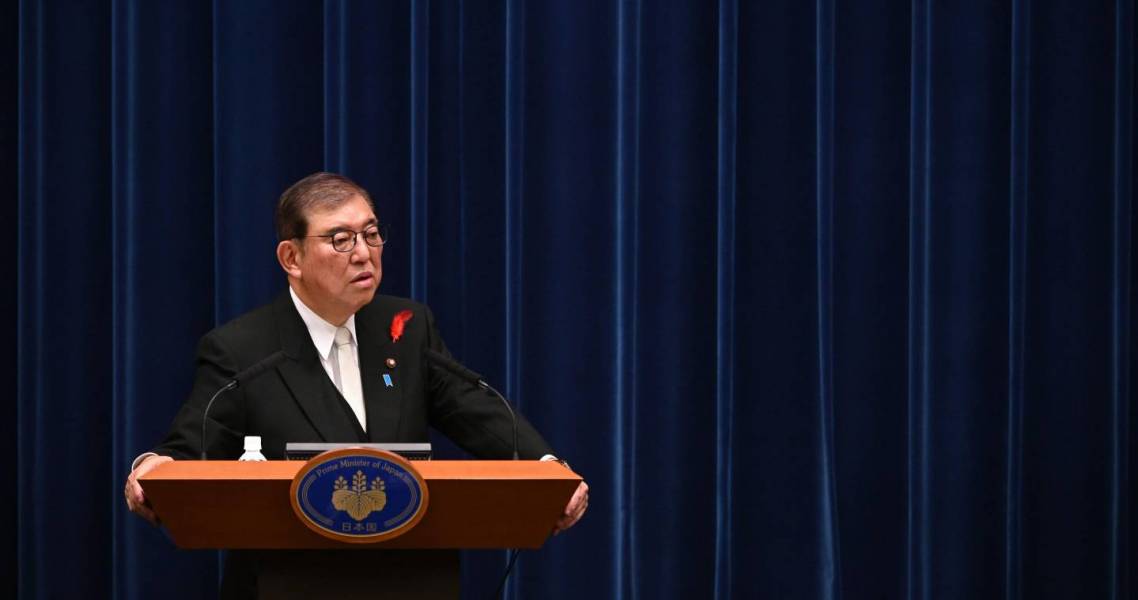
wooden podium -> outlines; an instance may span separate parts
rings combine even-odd
[[[582,478],[555,461],[417,461],[413,464],[427,484],[429,503],[421,522],[401,536],[374,543],[341,542],[321,536],[305,526],[291,509],[289,487],[304,461],[239,462],[235,461],[175,461],[162,464],[138,480],[150,503],[178,547],[189,549],[214,549],[303,550],[307,552],[264,552],[260,588],[263,597],[344,597],[366,589],[368,597],[456,597],[458,572],[455,552],[432,552],[441,549],[540,548],[546,539]]]

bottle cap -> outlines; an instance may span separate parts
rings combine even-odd
[[[261,449],[261,436],[245,436],[244,441],[244,450],[248,452],[252,451],[259,452]]]

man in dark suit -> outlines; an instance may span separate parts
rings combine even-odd
[[[281,350],[286,357],[273,370],[244,384],[211,408],[206,437],[208,455],[220,459],[235,459],[241,452],[244,435],[258,435],[267,458],[283,458],[286,442],[426,442],[430,425],[479,458],[508,458],[512,452],[512,426],[508,413],[496,398],[423,362],[425,347],[447,354],[428,307],[407,299],[375,295],[382,275],[381,257],[385,239],[368,192],[344,176],[316,172],[293,185],[281,196],[276,215],[278,261],[287,275],[290,288],[269,305],[254,310],[208,333],[199,344],[195,385],[162,444],[135,460],[124,490],[129,509],[152,522],[156,522],[136,479],[165,461],[197,457],[201,446],[202,413],[209,398],[238,372]],[[550,447],[523,417],[518,419],[518,452],[522,459],[556,460]],[[557,523],[557,532],[573,525],[587,509],[588,487],[582,483]]]

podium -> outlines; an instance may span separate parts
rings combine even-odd
[[[541,548],[582,478],[555,461],[418,461],[413,464],[426,483],[430,498],[423,519],[403,535],[375,543],[342,542],[317,534],[302,523],[290,506],[290,484],[305,463],[300,461],[241,462],[233,461],[176,461],[165,463],[138,479],[150,503],[177,546],[186,549],[257,549],[260,591],[264,597],[430,597],[457,597],[458,567],[456,549]]]

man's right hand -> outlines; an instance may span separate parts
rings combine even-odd
[[[137,479],[163,463],[172,461],[173,457],[154,455],[146,458],[128,475],[124,491],[128,508],[154,525],[158,525],[157,516],[147,502],[142,488]]]

